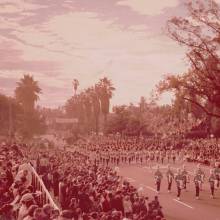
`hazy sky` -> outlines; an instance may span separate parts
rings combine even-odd
[[[0,93],[12,95],[17,81],[23,74],[30,73],[39,83],[42,90],[41,98],[39,103],[44,106],[54,107],[63,104],[72,94],[72,80],[76,77],[79,81],[81,90],[97,82],[99,78],[106,76],[111,79],[116,89],[112,104],[127,104],[131,102],[137,102],[142,95],[148,97],[151,91],[165,73],[180,73],[186,71],[186,62],[184,54],[184,49],[167,37],[164,30],[167,18],[177,15],[186,15],[183,4],[186,0],[0,0]],[[161,103],[167,102],[169,98],[164,98]]]

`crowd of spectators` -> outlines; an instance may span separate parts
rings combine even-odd
[[[58,150],[51,154],[50,150],[50,156],[44,152],[40,157],[37,168],[42,177],[46,186],[58,200],[61,206],[62,210],[67,210],[71,219],[86,219],[115,220],[130,219],[145,220],[164,219],[160,204],[156,196],[151,202],[146,196],[140,194],[136,188],[132,186],[129,182],[123,181],[116,171],[109,166],[103,166],[103,164],[97,164],[90,160],[89,154],[76,151],[70,152],[62,152]],[[48,163],[45,167],[45,159],[48,158]]]
[[[42,204],[39,199],[42,193],[34,188],[32,184],[32,178],[28,162],[30,161],[25,155],[28,151],[27,152],[28,147],[24,144],[25,145],[19,144],[21,145],[1,143],[0,148],[0,220],[40,220],[57,219],[56,216],[58,216],[57,210],[53,210],[52,206],[48,204]],[[50,214],[51,218],[47,218]]]
[[[108,166],[93,163],[88,154],[75,151],[70,152],[57,149],[38,149],[34,147],[29,147],[25,145],[16,145],[2,144],[0,149],[0,167],[1,171],[0,182],[0,220],[66,220],[70,219],[75,220],[91,220],[95,219],[106,220],[124,220],[128,219],[147,220],[164,219],[161,207],[157,197],[151,201],[128,182],[123,180],[118,174],[117,171]],[[34,166],[42,179],[49,192],[60,207],[60,209],[56,209],[50,204],[41,203],[39,199],[42,193],[36,190],[32,183],[32,179],[30,171],[28,168],[30,162]]]
[[[217,139],[212,138],[206,139],[166,139],[135,137],[122,137],[118,135],[112,136],[92,136],[79,140],[75,145],[64,150],[59,148],[38,148],[35,146],[1,144],[0,150],[0,220],[66,220],[70,219],[75,220],[140,220],[156,220],[165,219],[163,214],[162,209],[157,197],[149,199],[140,189],[137,189],[119,175],[118,170],[113,168],[122,163],[145,163],[149,160],[165,162],[178,157],[184,160],[204,163],[211,165],[220,160],[220,146]],[[32,181],[31,171],[28,168],[30,163],[35,168],[47,189],[59,207],[58,210],[50,204],[40,202],[39,198],[42,193],[35,188]]]

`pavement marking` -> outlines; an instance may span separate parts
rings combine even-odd
[[[147,166],[141,167],[144,169],[157,169],[158,166],[156,165],[152,166]],[[159,165],[159,168],[162,169],[167,169],[167,166],[163,165]]]
[[[129,182],[133,183],[131,182],[136,182],[136,180],[130,177],[125,177],[125,180],[126,178]]]
[[[187,204],[176,199],[172,199],[175,201],[191,209],[193,209],[195,208]]]
[[[149,189],[157,193],[157,192],[158,191],[153,188],[149,186],[145,185],[144,186],[144,187]]]

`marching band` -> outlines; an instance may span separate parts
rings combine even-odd
[[[144,152],[138,151],[122,152],[119,154],[115,152],[97,153],[95,157],[98,163],[102,163],[107,165],[114,164],[118,166],[122,163],[123,164],[139,164],[144,165],[142,164],[148,165],[149,169],[153,172],[154,165],[159,163],[164,164],[164,160],[169,163],[176,164],[176,159],[182,158],[185,163],[184,158],[180,155],[179,155],[174,151],[169,151],[165,152],[161,151],[149,151],[145,150]],[[165,173],[168,193],[171,193],[173,183],[175,183],[177,188],[177,198],[179,201],[181,196],[182,190],[187,191],[187,186],[190,182],[190,175],[191,177],[191,181],[195,187],[195,198],[198,199],[203,188],[203,184],[205,183],[205,173],[200,164],[197,165],[194,172],[189,172],[184,164],[181,168],[177,168],[174,173],[175,168],[171,169],[169,164]],[[210,173],[209,178],[206,179],[209,184],[210,192],[210,197],[214,199],[215,189],[219,188],[220,182],[220,163],[215,163],[213,168],[210,169]],[[154,173],[154,177],[156,188],[157,193],[160,194],[162,180],[163,178],[163,173],[160,169],[159,165],[156,165],[156,170]]]
[[[172,192],[171,191],[173,181],[175,181],[177,189],[177,199],[180,200],[181,193],[183,189],[186,191],[187,185],[190,181],[189,173],[186,169],[185,165],[182,166],[182,169],[178,168],[177,167],[177,172],[174,174],[169,164],[167,167],[166,175],[167,179],[167,185],[168,193]],[[202,185],[205,181],[205,173],[202,169],[200,165],[198,163],[197,168],[194,172],[193,177],[192,179],[195,186],[195,198],[199,200],[200,193],[202,190]],[[220,165],[215,165],[215,169],[210,169],[210,175],[208,179],[208,182],[210,186],[210,198],[214,198],[214,194],[216,187],[219,187],[219,181],[220,171],[219,167],[218,169],[216,168]],[[154,174],[155,183],[158,195],[160,193],[161,183],[163,176],[162,171],[161,173],[160,169],[158,165]]]

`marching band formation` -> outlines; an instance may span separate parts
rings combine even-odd
[[[160,192],[163,176],[165,176],[167,180],[167,187],[168,193],[170,193],[174,184],[176,185],[177,199],[180,200],[182,193],[187,191],[191,180],[194,186],[196,199],[199,199],[201,191],[203,190],[203,185],[205,182],[209,184],[210,190],[210,197],[215,199],[215,192],[218,187],[219,189],[220,175],[220,144],[210,139],[199,140],[195,141],[191,140],[185,140],[184,144],[181,145],[176,139],[171,142],[167,140],[144,139],[126,138],[121,138],[99,137],[86,142],[83,141],[78,144],[77,150],[82,153],[89,155],[90,159],[96,164],[101,164],[104,166],[115,166],[136,164],[139,166],[147,166],[152,172],[156,164],[156,170],[154,174],[155,185],[158,195]],[[188,171],[185,165],[188,162],[198,163],[195,171],[193,172]],[[205,164],[211,168],[208,175],[207,171],[206,174],[200,164]],[[180,168],[171,168],[171,164],[178,166],[178,165],[183,166]],[[167,169],[165,175],[160,166],[163,165],[163,168]]]
[[[172,187],[172,183],[174,182],[176,183],[177,191],[177,199],[180,200],[182,190],[188,191],[187,190],[187,186],[190,182],[190,173],[186,170],[186,166],[184,164],[181,169],[179,168],[176,169],[176,173],[171,169],[170,165],[168,165],[166,173],[168,194],[169,192],[170,194]],[[219,164],[215,162],[215,165],[214,169],[210,169],[210,173],[208,178],[207,179],[208,182],[210,187],[210,198],[214,198],[215,191],[218,187],[219,189],[220,177],[220,171]],[[192,181],[194,182],[195,188],[195,195],[196,199],[199,199],[200,193],[202,190],[202,186],[206,179],[205,177],[205,173],[201,167],[199,163],[194,173],[192,175]],[[162,180],[163,179],[163,175],[160,169],[159,164],[154,174],[156,188],[158,194],[160,193],[160,189]]]

